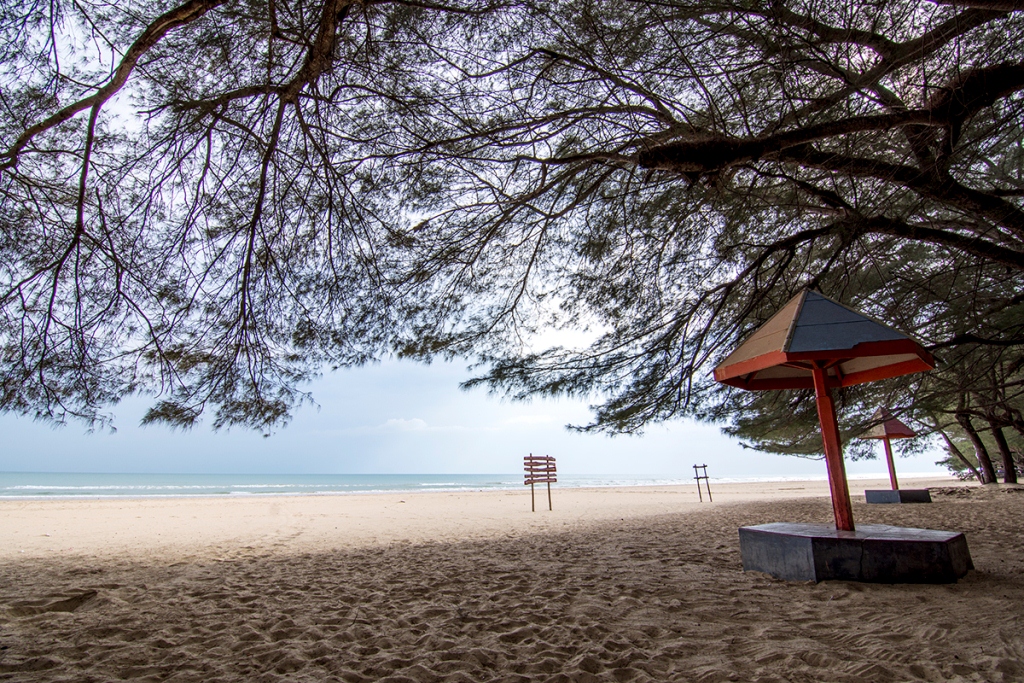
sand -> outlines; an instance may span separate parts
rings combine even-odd
[[[1024,681],[1024,488],[966,486],[950,480],[906,481],[904,487],[931,487],[933,505],[865,505],[860,490],[885,483],[853,481],[856,521],[966,532],[976,569],[955,585],[871,585],[842,582],[788,583],[741,569],[736,527],[772,521],[829,522],[831,513],[824,482],[713,486],[714,502],[697,503],[695,487],[555,490],[553,513],[539,496],[537,513],[529,512],[529,495],[521,491],[384,495],[58,501],[0,501],[0,680],[43,681],[549,681]]]

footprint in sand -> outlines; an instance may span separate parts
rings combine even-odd
[[[9,606],[8,610],[11,615],[17,617],[31,616],[49,612],[73,612],[87,602],[96,597],[98,591],[92,590],[87,590],[68,597],[55,600],[52,597],[40,600],[20,601]]]

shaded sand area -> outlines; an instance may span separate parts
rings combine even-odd
[[[860,481],[853,484],[856,521],[965,531],[977,569],[955,585],[790,584],[741,570],[736,527],[772,521],[827,522],[832,510],[817,482],[738,486],[731,493],[715,490],[715,503],[697,504],[695,488],[555,491],[555,512],[529,513],[529,496],[519,492],[282,498],[0,502],[0,681],[396,681],[1023,681],[1024,667],[1024,490],[938,482],[932,505],[864,505]]]

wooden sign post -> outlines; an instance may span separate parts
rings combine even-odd
[[[535,511],[534,485],[540,483],[547,483],[549,510],[552,510],[551,483],[557,483],[555,458],[551,456],[535,456],[531,455],[524,457],[524,464],[525,476],[524,485],[529,485],[531,489],[531,511]]]
[[[709,502],[713,502],[710,489],[709,480],[707,473],[706,464],[702,465],[693,464],[693,468],[695,471],[695,479],[697,483],[699,499],[702,503],[701,483],[700,483],[703,478],[707,487],[707,491],[709,496]],[[699,470],[703,470],[703,475]]]

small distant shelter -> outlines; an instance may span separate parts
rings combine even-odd
[[[819,581],[825,579],[901,582],[955,582],[971,565],[964,535],[875,525],[855,530],[832,389],[931,370],[936,365],[932,355],[917,342],[899,331],[808,288],[795,296],[716,367],[713,374],[716,381],[747,390],[814,389],[820,422],[835,521],[834,531],[818,525],[778,523],[739,529],[744,568],[762,571],[786,579]],[[945,556],[949,561],[933,562],[936,556]]]
[[[916,432],[901,421],[891,415],[887,409],[879,408],[873,416],[872,421],[876,422],[875,426],[859,436],[860,439],[874,439],[883,441],[887,462],[892,490],[898,490],[899,486],[895,472],[895,466],[890,441],[894,439],[912,438],[917,436]]]
[[[894,460],[890,440],[912,438],[918,436],[911,428],[895,417],[885,408],[881,407],[874,413],[872,420],[875,424],[872,428],[862,434],[857,438],[881,440],[884,446],[891,486],[891,491],[871,490],[865,490],[865,498],[868,503],[888,503],[931,502],[930,493],[925,489],[900,489],[896,474]]]

